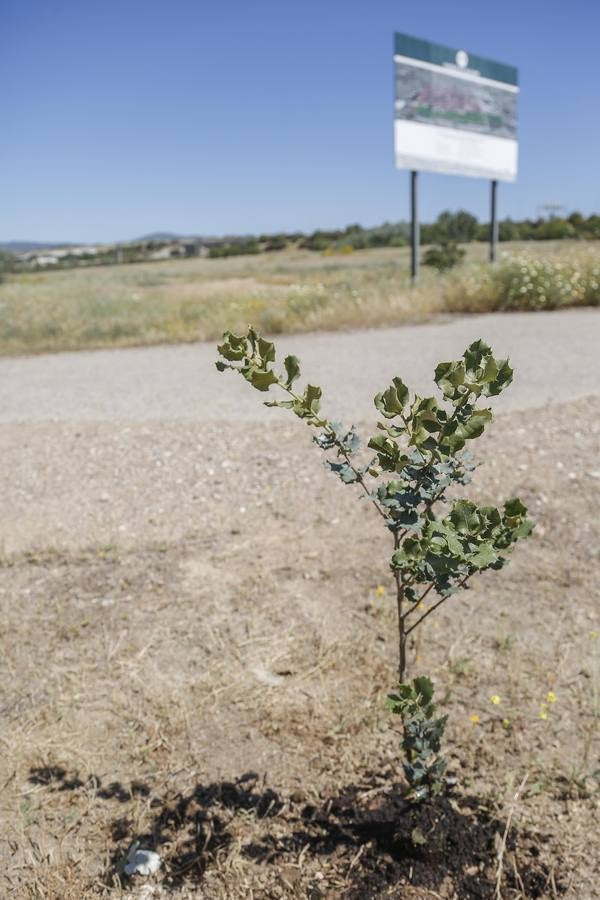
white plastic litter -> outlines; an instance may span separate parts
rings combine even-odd
[[[158,853],[152,851],[139,848],[139,842],[135,842],[129,851],[126,862],[123,869],[124,873],[129,876],[136,874],[145,875],[150,875],[155,873],[159,870],[162,860]]]

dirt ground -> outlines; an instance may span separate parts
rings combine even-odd
[[[447,752],[456,784],[443,800],[416,813],[402,807],[398,725],[382,707],[386,692],[393,687],[396,644],[389,541],[375,514],[324,469],[307,429],[297,422],[88,422],[13,422],[3,425],[3,477],[20,543],[5,547],[0,574],[3,655],[0,664],[1,759],[0,764],[0,897],[64,900],[101,897],[178,898],[494,898],[504,829],[501,898],[598,898],[600,626],[599,593],[600,396],[570,402],[502,414],[480,442],[472,495],[495,503],[517,493],[529,505],[538,527],[503,572],[488,574],[429,619],[410,655],[413,672],[431,673],[448,720]],[[120,864],[134,840],[159,852],[164,862],[157,876],[125,878]]]

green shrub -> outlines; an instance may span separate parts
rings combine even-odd
[[[346,428],[320,414],[322,388],[308,383],[302,392],[293,387],[300,375],[299,359],[290,355],[284,359],[284,374],[275,372],[276,347],[250,327],[247,334],[239,337],[227,331],[218,349],[221,358],[216,364],[219,371],[236,370],[259,392],[268,392],[272,386],[283,392],[284,398],[266,401],[265,406],[285,408],[317,431],[313,441],[328,454],[327,466],[344,484],[355,485],[369,499],[392,538],[394,549],[389,563],[395,579],[398,632],[398,687],[388,698],[388,707],[401,717],[403,726],[403,767],[408,784],[407,799],[418,803],[441,792],[446,761],[439,753],[447,716],[436,717],[432,682],[423,675],[407,682],[409,640],[417,628],[452,595],[467,588],[473,575],[504,567],[515,542],[529,535],[534,525],[527,517],[527,509],[518,498],[507,499],[502,508],[479,506],[465,499],[454,499],[445,515],[439,511],[442,504],[448,504],[447,490],[469,483],[474,463],[465,445],[481,435],[493,417],[489,407],[479,405],[479,400],[500,394],[512,381],[513,373],[508,360],[495,359],[490,348],[480,340],[470,345],[459,360],[439,363],[433,376],[443,398],[413,396],[399,376],[373,400],[382,418],[377,425],[379,431],[366,442],[370,454],[361,453],[361,440],[354,426]]]
[[[259,243],[253,239],[249,241],[223,244],[219,245],[211,246],[208,254],[209,258],[222,258],[243,255],[252,255],[259,254],[261,250]]]
[[[450,270],[463,260],[466,251],[458,246],[455,242],[449,241],[445,241],[431,247],[426,252],[424,258],[424,264],[432,267],[441,273]]]
[[[568,260],[535,258],[525,255],[504,257],[496,266],[483,266],[450,285],[446,295],[451,308],[454,302],[459,309],[533,310],[554,309],[571,306],[600,304],[600,261],[595,253],[582,251],[571,256]]]
[[[503,309],[553,309],[567,305],[597,304],[600,300],[600,261],[595,265],[581,267],[574,263],[565,263],[558,260],[529,259],[526,255],[505,260],[494,274],[493,278],[499,297],[499,306]]]

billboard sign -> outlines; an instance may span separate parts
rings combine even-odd
[[[396,167],[509,181],[516,180],[518,155],[517,126],[518,70],[511,66],[396,32],[395,39],[395,157]]]

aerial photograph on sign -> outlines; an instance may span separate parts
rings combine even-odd
[[[514,139],[517,132],[517,96],[515,92],[476,77],[466,79],[460,71],[456,74],[452,72],[435,71],[396,61],[396,94],[395,109],[397,118],[494,135]]]

